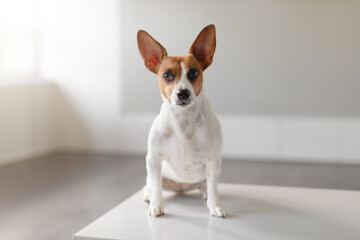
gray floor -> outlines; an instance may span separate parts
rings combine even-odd
[[[0,168],[0,239],[10,240],[15,239],[71,239],[71,235],[109,210],[143,186],[145,178],[145,163],[143,157],[130,157],[87,155],[67,155],[54,156]],[[225,161],[223,165],[222,182],[253,184],[329,188],[360,190],[360,166],[346,166],[334,165],[269,162],[247,161]]]

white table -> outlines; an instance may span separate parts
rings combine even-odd
[[[360,192],[349,191],[279,187],[260,186],[229,184],[220,184],[219,189],[223,205],[229,215],[227,219],[220,219],[209,216],[205,203],[198,193],[194,193],[187,195],[175,195],[165,192],[165,215],[158,218],[152,218],[147,215],[148,206],[142,199],[142,194],[141,190],[77,233],[73,236],[74,240],[94,239],[129,240],[137,239],[142,240],[150,239],[157,240],[187,240],[194,239],[198,240],[207,239],[221,240],[226,239],[276,240],[305,239],[347,240],[351,239],[360,240]]]

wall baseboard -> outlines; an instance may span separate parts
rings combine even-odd
[[[294,161],[344,163],[355,163],[360,164],[360,118],[319,117],[273,116],[233,116],[225,115],[219,117],[223,127],[224,137],[224,156],[232,158],[243,157],[267,159],[277,159],[283,161]]]
[[[54,154],[56,154],[56,152],[52,150],[49,149],[49,150],[34,152],[26,154],[21,154],[23,155],[12,158],[7,158],[1,159],[0,163],[0,167],[9,166],[13,164],[15,164],[30,161],[39,159],[46,158],[53,155]]]
[[[360,119],[297,117],[242,116],[219,115],[219,119],[222,125],[224,138],[223,153],[224,160],[237,161],[247,160],[258,161],[325,163],[338,164],[360,164]],[[151,114],[145,114],[141,117],[137,114],[122,116],[123,120],[117,134],[121,135],[122,141],[101,142],[97,140],[97,144],[91,143],[87,141],[74,144],[57,143],[50,149],[28,153],[9,159],[1,159],[0,167],[7,165],[45,157],[55,154],[88,154],[122,156],[145,156],[147,151],[146,142],[150,124],[155,115]],[[138,121],[132,121],[134,117]]]

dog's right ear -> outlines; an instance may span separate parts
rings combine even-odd
[[[151,71],[155,73],[157,73],[160,65],[165,55],[166,56],[167,56],[167,52],[165,48],[148,34],[148,33],[142,30],[138,30],[137,36],[138,48],[147,68]]]

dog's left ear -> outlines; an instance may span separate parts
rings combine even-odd
[[[189,51],[189,53],[194,55],[195,57],[199,62],[202,67],[203,71],[204,70],[209,66],[210,66],[213,60],[213,56],[215,51],[216,45],[216,33],[215,26],[211,24],[211,25],[206,26],[200,33],[192,45]]]

